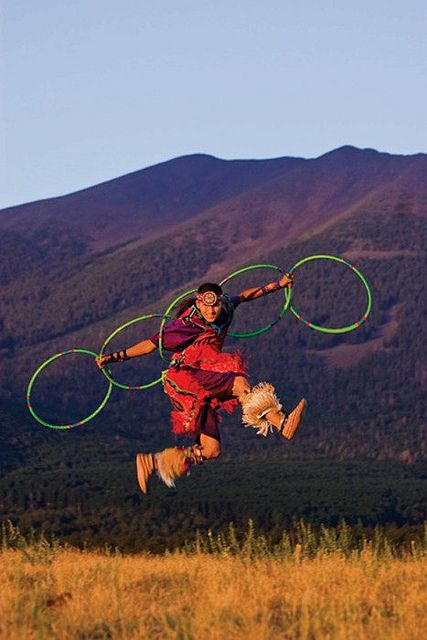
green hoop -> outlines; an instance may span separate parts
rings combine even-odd
[[[112,392],[112,385],[109,381],[107,391],[100,405],[87,417],[74,423],[62,425],[55,425],[47,422],[38,416],[31,404],[31,392],[35,380],[41,371],[51,363],[63,356],[75,353],[83,353],[91,356],[94,358],[98,358],[97,354],[89,350],[76,348],[74,348],[55,354],[40,365],[31,378],[27,388],[27,406],[32,416],[41,424],[46,427],[54,429],[70,429],[85,424],[96,416],[103,408],[106,404]]]
[[[271,329],[284,315],[287,309],[289,308],[291,299],[291,289],[286,287],[284,290],[284,303],[277,318],[271,323],[255,331],[244,333],[233,333],[229,331],[227,335],[231,337],[242,339],[243,338],[255,337]],[[283,270],[275,265],[267,264],[256,264],[238,269],[222,280],[219,284],[222,286],[228,282],[234,277],[244,272],[256,269],[265,268],[269,268],[277,270],[283,274]]]
[[[334,334],[339,334],[349,332],[358,328],[365,322],[371,310],[372,304],[372,295],[368,284],[362,273],[353,265],[349,262],[339,257],[328,255],[313,255],[305,258],[296,263],[290,270],[292,274],[298,267],[307,262],[317,259],[327,259],[342,263],[355,272],[364,285],[367,295],[367,306],[364,313],[358,321],[350,325],[339,328],[331,328],[319,326],[304,319],[295,309],[291,304],[290,310],[296,318],[302,322],[308,327],[317,331]]]
[[[162,314],[154,313],[150,313],[136,318],[122,325],[107,337],[102,346],[98,357],[103,357],[106,348],[111,341],[119,332],[132,325],[143,320],[156,317],[163,317]],[[105,376],[110,383],[119,388],[126,390],[143,390],[154,386],[163,380],[163,371],[160,377],[148,383],[140,385],[125,385],[116,381],[112,378],[111,373],[107,368],[103,368],[102,371]]]
[[[179,302],[186,297],[196,293],[197,289],[191,289],[175,298],[171,304],[170,304],[162,318],[160,325],[159,334],[159,342],[158,346],[159,350],[159,354],[164,361],[170,361],[170,359],[166,358],[164,354],[163,344],[163,340],[164,328],[166,322],[169,318],[171,309]]]

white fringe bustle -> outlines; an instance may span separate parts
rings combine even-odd
[[[266,382],[262,382],[254,386],[250,392],[244,395],[241,401],[243,412],[242,417],[242,421],[245,427],[252,427],[257,429],[257,435],[263,435],[265,438],[269,432],[273,430],[272,426],[265,417],[271,410],[275,411],[279,411],[283,408],[276,395],[275,390],[272,384]]]

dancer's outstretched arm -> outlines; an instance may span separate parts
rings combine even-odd
[[[150,339],[146,339],[126,349],[96,358],[96,362],[99,368],[103,369],[107,363],[120,362],[136,357],[146,355],[154,351],[157,347]]]
[[[262,287],[257,287],[248,289],[242,292],[239,297],[241,302],[251,301],[283,288],[287,287],[292,289],[293,283],[294,274],[284,274],[279,281],[273,282],[266,285]]]

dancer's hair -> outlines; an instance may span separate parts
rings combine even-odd
[[[197,293],[202,294],[208,291],[211,291],[219,296],[223,294],[221,286],[215,283],[204,283],[197,288]],[[179,307],[175,317],[177,318],[193,305],[194,305],[196,301],[196,297],[194,296],[189,298],[184,299]]]

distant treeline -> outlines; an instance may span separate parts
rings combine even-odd
[[[407,540],[419,535],[426,517],[425,486],[422,466],[368,461],[345,462],[296,460],[265,463],[243,459],[239,462],[222,464],[218,462],[193,470],[192,475],[179,481],[176,489],[169,490],[155,478],[151,483],[149,496],[142,496],[137,486],[133,464],[100,464],[84,467],[74,460],[68,469],[66,464],[49,473],[28,469],[11,473],[0,483],[0,514],[3,519],[9,519],[25,533],[43,530],[73,544],[97,546],[107,543],[132,551],[148,550],[158,552],[193,539],[197,531],[224,532],[232,522],[238,537],[246,530],[248,519],[252,519],[257,530],[272,543],[279,540],[285,528],[295,527],[301,519],[318,529],[321,525],[337,526],[342,518],[357,531],[370,530],[379,524],[395,532],[398,539]]]

